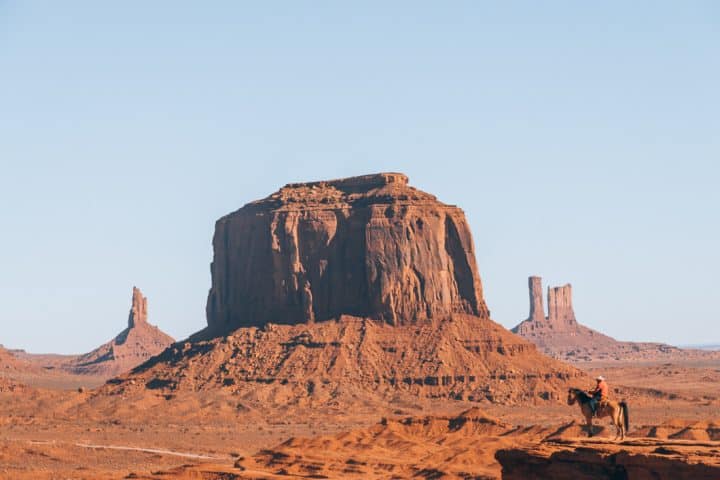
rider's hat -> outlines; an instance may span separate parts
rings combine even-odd
[[[603,376],[599,376],[595,378],[597,379],[595,380],[599,381],[603,381],[605,380]]]

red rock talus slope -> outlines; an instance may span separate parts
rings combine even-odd
[[[704,442],[640,439],[615,444],[605,441],[572,440],[543,442],[540,446],[499,450],[495,456],[502,466],[502,480],[599,480],[603,479],[644,480],[676,480],[680,479],[713,480],[720,478],[720,442]]]
[[[227,337],[192,343],[176,344],[157,357],[135,369],[131,374],[114,380],[105,389],[115,393],[130,394],[139,390],[150,390],[164,396],[186,391],[223,390],[243,400],[247,406],[266,409],[285,408],[294,405],[350,405],[353,397],[368,396],[387,399],[398,393],[406,393],[416,397],[463,399],[481,402],[517,403],[565,398],[565,386],[573,379],[581,383],[585,381],[577,370],[539,354],[533,344],[511,334],[494,322],[478,317],[458,314],[449,319],[394,327],[381,322],[345,316],[338,320],[313,324],[269,325],[262,329],[253,327],[239,329]]]
[[[541,277],[529,277],[530,307],[530,314],[528,318],[516,326],[512,331],[536,344],[543,352],[555,358],[573,362],[629,360],[660,360],[706,358],[720,358],[720,352],[682,349],[665,344],[642,342],[622,342],[589,328],[577,322],[572,303],[572,285],[548,288],[548,317],[544,314]]]
[[[250,203],[217,221],[213,244],[212,285],[207,302],[207,319],[210,330],[221,333],[248,326],[261,326],[267,323],[295,324],[332,319],[344,314],[374,319],[397,325],[445,317],[453,313],[464,313],[488,318],[474,252],[472,237],[462,209],[439,202],[434,196],[409,186],[405,174],[383,173],[337,180],[287,185],[265,199]]]
[[[174,342],[173,338],[164,333],[158,328],[148,323],[147,318],[147,300],[137,288],[133,287],[132,304],[128,319],[128,327],[109,342],[88,353],[73,358],[61,364],[60,368],[73,374],[94,375],[109,377],[129,370],[161,352]]]

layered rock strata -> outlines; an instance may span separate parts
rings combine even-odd
[[[439,202],[434,196],[409,186],[405,174],[382,173],[338,180],[289,184],[265,199],[251,203],[217,221],[213,243],[212,284],[207,303],[207,320],[210,331],[223,333],[240,327],[261,326],[269,323],[284,324],[312,323],[350,315],[378,320],[394,325],[410,324],[462,313],[488,318],[470,230],[462,209]]]

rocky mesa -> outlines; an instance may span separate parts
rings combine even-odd
[[[215,332],[228,332],[240,327],[305,323],[334,319],[344,315],[375,319],[393,325],[402,325],[447,317],[456,312],[488,318],[475,256],[471,233],[463,212],[459,208],[439,202],[434,196],[411,187],[406,176],[398,173],[382,173],[337,180],[287,185],[265,199],[251,203],[217,221],[213,244],[212,285],[207,304],[208,327]]]

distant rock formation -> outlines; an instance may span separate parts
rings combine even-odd
[[[569,283],[563,286],[548,288],[548,321],[553,325],[559,326],[564,325],[571,327],[576,324],[576,320],[572,304],[572,287]]]
[[[542,322],[545,318],[542,294],[542,281],[541,277],[531,276],[528,281],[530,300],[530,311],[528,319],[537,322]]]
[[[530,311],[528,319],[516,326],[512,331],[545,346],[544,342],[551,340],[545,338],[546,332],[551,331],[555,334],[559,332],[577,331],[580,327],[576,320],[572,302],[572,286],[568,284],[556,287],[548,287],[547,293],[548,307],[548,316],[545,316],[542,297],[542,278],[538,276],[530,276],[528,282],[530,301]]]
[[[157,327],[147,323],[147,299],[138,288],[133,287],[131,307],[128,318],[128,327],[109,342],[88,353],[69,359],[58,366],[62,369],[73,374],[91,375],[109,377],[129,370],[158,354],[174,343],[174,339],[163,332]]]
[[[140,324],[147,324],[147,298],[143,296],[141,292],[137,287],[133,287],[132,300],[132,304],[128,320],[128,328],[132,329],[133,328]]]
[[[545,353],[553,357],[567,361],[576,362],[641,359],[674,358],[720,358],[720,352],[681,349],[667,344],[643,342],[621,342],[577,322],[573,308],[572,297],[572,288],[570,284],[548,288],[548,317],[544,314],[542,302],[542,278],[537,276],[531,276],[528,281],[530,297],[530,313],[528,318],[516,326],[511,331],[533,342]]]
[[[212,284],[207,303],[207,319],[210,332],[222,334],[240,327],[261,326],[268,323],[293,324],[323,321],[347,315],[376,319],[392,325],[410,324],[432,319],[448,318],[451,314],[460,313],[489,318],[476,263],[472,237],[462,209],[439,202],[434,196],[409,186],[407,176],[397,173],[381,173],[337,180],[289,184],[265,199],[250,203],[217,221],[213,243]]]

